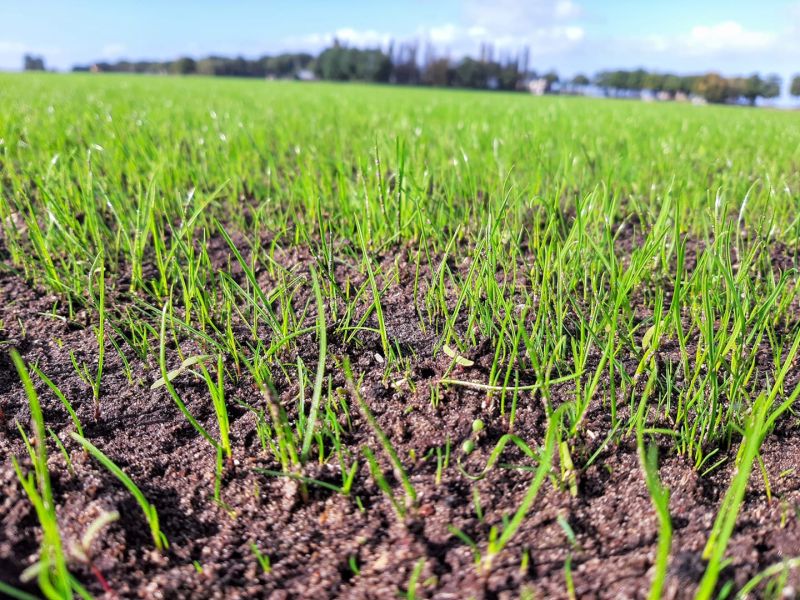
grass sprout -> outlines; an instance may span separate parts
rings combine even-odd
[[[392,503],[398,511],[401,517],[405,516],[405,509],[415,506],[417,494],[404,467],[391,442],[381,428],[358,389],[357,385],[354,380],[349,360],[345,358],[342,365],[350,394],[354,398],[359,409],[372,431],[378,439],[383,450],[391,464],[396,475],[401,483],[405,493],[403,505],[394,501],[391,495]],[[369,449],[365,447],[364,451],[370,466],[371,471],[382,490],[390,494],[387,483],[373,455]]]
[[[42,530],[39,559],[28,576],[36,576],[40,589],[46,598],[53,600],[66,600],[73,597],[74,592],[85,598],[89,596],[80,584],[70,575],[59,529],[49,472],[47,467],[46,430],[39,400],[24,362],[16,350],[11,350],[11,357],[23,385],[29,403],[34,434],[33,443],[28,439],[20,425],[20,431],[34,467],[34,473],[24,474],[15,456],[11,459],[18,479],[34,508]]]
[[[73,432],[71,436],[77,442],[93,457],[120,481],[136,500],[140,507],[148,523],[154,544],[157,549],[162,551],[169,547],[167,538],[160,529],[158,514],[156,507],[147,500],[143,493],[128,475],[123,472],[112,460],[85,438]]]

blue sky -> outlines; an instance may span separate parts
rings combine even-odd
[[[138,1],[60,0],[0,0],[0,69],[19,69],[24,52],[43,53],[49,66],[64,70],[77,63],[126,58],[168,59],[182,54],[198,57],[213,53],[253,56],[285,50],[319,50],[336,37],[356,46],[376,46],[392,40],[430,40],[439,51],[455,57],[477,53],[482,42],[492,42],[498,50],[516,50],[529,45],[534,69],[557,68],[562,74],[591,73],[603,68],[639,67],[690,72],[717,70],[724,73],[777,72],[785,76],[800,71],[800,1],[676,0],[669,2],[622,0],[353,0],[349,1],[295,0],[209,2],[205,0]]]

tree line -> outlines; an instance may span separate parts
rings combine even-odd
[[[219,56],[211,56],[197,60],[189,57],[183,57],[169,61],[135,61],[123,60],[116,62],[99,62],[88,65],[77,65],[72,68],[72,72],[108,72],[148,74],[199,75],[245,77],[256,77],[261,78],[271,76],[279,78],[292,78],[312,64],[314,57],[307,53],[288,53],[275,56],[265,56],[255,59],[240,57],[231,58]]]
[[[668,73],[649,72],[641,69],[627,71],[621,70],[600,72],[595,77],[594,84],[603,90],[606,95],[614,94],[619,95],[634,93],[638,94],[645,90],[658,94],[662,93],[672,98],[679,94],[699,96],[712,103],[738,102],[744,101],[754,106],[758,98],[771,99],[780,96],[782,83],[780,76],[772,74],[764,78],[756,73],[746,77],[725,77],[713,72],[700,75],[679,75]],[[800,80],[800,76],[796,76],[794,80]]]
[[[136,61],[100,62],[89,65],[75,65],[72,70],[108,72],[277,78],[315,78],[334,81],[351,81],[513,91],[537,88],[542,93],[584,93],[589,86],[594,86],[607,96],[622,97],[639,97],[645,91],[664,99],[695,96],[713,103],[748,103],[754,106],[759,98],[771,99],[781,95],[782,80],[777,74],[762,76],[756,73],[749,76],[726,77],[714,72],[692,75],[656,72],[643,69],[602,71],[591,77],[581,74],[562,80],[556,71],[538,73],[529,66],[529,49],[523,48],[520,52],[496,54],[492,44],[482,44],[478,58],[466,57],[457,60],[438,55],[429,43],[421,48],[418,42],[398,44],[390,43],[387,49],[360,49],[336,42],[316,56],[306,52],[281,54],[256,58],[211,56],[196,60],[187,56],[168,61]],[[44,57],[25,55],[24,70],[44,70]],[[800,98],[800,73],[791,79],[788,93]]]
[[[84,71],[188,75],[193,74],[219,76],[292,78],[314,77],[319,79],[337,81],[360,81],[365,82],[513,90],[520,89],[524,82],[536,74],[527,70],[527,51],[522,55],[504,55],[495,60],[491,46],[484,45],[479,59],[467,58],[458,61],[436,56],[430,44],[421,51],[418,43],[390,44],[388,49],[360,49],[335,42],[332,46],[324,50],[317,56],[306,53],[287,53],[257,58],[211,56],[196,60],[185,56],[171,61],[136,61],[100,62],[89,65],[75,65],[72,71]]]

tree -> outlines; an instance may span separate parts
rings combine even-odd
[[[451,85],[453,80],[454,75],[449,58],[437,58],[431,59],[426,65],[422,77],[422,83],[433,86],[442,87]]]
[[[554,84],[559,82],[559,77],[556,71],[552,70],[548,72],[543,76],[546,82],[546,92],[551,92]]]
[[[612,73],[608,71],[601,71],[594,76],[594,84],[598,87],[602,89],[605,96],[609,96],[609,92],[612,87]]]
[[[25,71],[44,71],[45,67],[44,58],[40,56],[36,56],[28,54],[25,54],[23,61],[23,66]]]
[[[681,79],[679,76],[672,74],[668,74],[664,76],[662,87],[663,91],[668,92],[673,98],[678,92],[682,91],[681,84]]]
[[[644,88],[647,72],[640,68],[636,70],[629,73],[629,89],[639,92]]]
[[[258,60],[261,69],[265,75],[273,76],[279,78],[288,78],[296,76],[302,70],[308,69],[313,60],[312,54],[304,53],[293,54],[289,53],[285,53],[273,57],[265,56]]]
[[[678,91],[684,94],[689,95],[695,87],[696,83],[700,76],[680,76],[680,86]]]
[[[352,50],[351,60],[355,63],[355,78],[362,81],[373,82],[388,82],[392,68],[391,59],[380,50],[375,50]]]
[[[782,84],[782,79],[777,74],[770,74],[764,83],[762,91],[762,97],[766,99],[772,99],[780,96]]]
[[[642,80],[643,89],[649,90],[656,93],[664,90],[667,76],[663,74],[654,72],[647,72]]]
[[[692,91],[696,94],[706,99],[706,101],[713,103],[725,103],[730,97],[731,93],[731,89],[728,81],[718,74],[712,72],[695,79]]]
[[[586,75],[582,74],[577,74],[572,78],[571,84],[574,90],[583,90],[590,84],[590,80]]]
[[[758,74],[753,74],[744,81],[744,90],[743,97],[748,101],[751,106],[755,106],[757,98],[761,96],[763,92],[764,81],[760,77]]]
[[[173,74],[186,75],[196,73],[196,62],[192,58],[186,57],[181,57],[169,65],[169,72]]]
[[[516,61],[510,61],[504,64],[506,65],[497,64],[497,76],[499,89],[511,91],[517,89],[521,78],[519,70]]]
[[[203,75],[217,75],[216,60],[212,57],[208,57],[197,61],[196,68],[196,73]]]
[[[417,57],[418,55],[419,45],[417,41],[409,43],[401,44],[396,51],[392,42],[388,54],[392,63],[392,70],[390,76],[390,82],[402,84],[417,84],[420,80],[420,72]]]
[[[589,86],[590,82],[589,78],[583,74],[578,74],[573,77],[572,84],[580,87]]]
[[[762,79],[758,74],[754,74],[746,79],[736,78],[729,80],[731,88],[731,96],[741,91],[740,95],[748,101],[751,106],[755,106],[756,102],[758,98],[771,99],[779,96],[782,82],[780,76],[773,74],[769,75],[766,79]]]
[[[317,75],[325,80],[344,81],[348,80],[352,77],[351,66],[349,62],[348,50],[340,45],[335,39],[333,47],[324,50],[319,56],[316,63],[316,67]]]
[[[454,85],[461,87],[484,89],[487,87],[489,72],[488,74],[487,64],[468,57],[466,57],[457,65],[454,71]]]
[[[790,94],[795,97],[800,97],[800,74],[793,76],[790,86]]]
[[[347,81],[354,80],[372,82],[387,82],[392,72],[392,62],[389,56],[378,49],[366,50],[345,47],[335,42],[333,47],[327,49],[321,53],[316,62],[317,75],[323,79],[341,81]]]

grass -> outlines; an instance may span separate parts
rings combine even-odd
[[[313,289],[317,306],[317,337],[319,348],[319,356],[310,409],[306,423],[301,453],[301,459],[305,461],[310,450],[318,415],[325,372],[325,364],[327,353],[327,336],[324,304],[316,272],[312,268],[311,272]]]
[[[649,600],[656,600],[662,597],[668,569],[673,532],[673,528],[669,510],[670,491],[664,487],[659,478],[658,463],[658,451],[655,444],[645,448],[643,426],[645,420],[641,418],[637,432],[637,443],[641,465],[648,491],[659,522],[658,541],[653,580],[648,595]]]
[[[180,397],[171,381],[170,374],[166,366],[166,330],[168,303],[165,304],[162,310],[160,336],[160,340],[159,363],[161,371],[161,378],[158,382],[162,381],[169,394],[179,409],[197,432],[210,443],[214,450],[219,451],[220,447],[218,443],[196,419],[192,415]],[[217,397],[220,392],[218,389],[211,395]],[[186,366],[186,361],[181,366]],[[175,370],[179,372],[180,368]],[[217,403],[215,400],[215,407]]]
[[[159,550],[163,550],[169,547],[167,539],[160,528],[158,515],[156,507],[147,500],[143,493],[130,477],[106,455],[89,441],[76,433],[72,433],[72,438],[77,442],[94,458],[99,462],[112,474],[118,479],[137,501],[148,523],[155,547]]]
[[[417,501],[417,493],[410,478],[389,438],[379,425],[368,405],[365,401],[359,389],[359,383],[355,382],[349,361],[345,359],[343,366],[348,390],[354,399],[362,416],[377,439],[393,469],[396,476],[400,481],[404,491],[405,497],[402,503],[395,501],[392,493],[371,450],[365,446],[364,451],[377,484],[392,499],[392,503],[401,518],[405,516],[406,509],[414,507]]]
[[[761,431],[764,426],[768,406],[763,395],[757,402],[746,428],[740,451],[741,455],[736,474],[723,500],[703,554],[704,559],[709,562],[696,596],[700,600],[705,600],[713,596],[724,558],[726,548],[732,534],[754,462],[758,453]]]
[[[152,393],[168,397],[196,434],[232,465],[251,451],[233,430],[240,406],[250,415],[263,465],[254,472],[298,481],[303,501],[313,501],[314,492],[339,494],[363,509],[364,481],[371,479],[400,523],[414,519],[421,502],[415,482],[427,472],[415,453],[429,455],[433,480],[531,477],[509,515],[478,494],[467,501],[479,508],[481,526],[472,537],[453,524],[450,532],[476,554],[483,574],[501,564],[541,494],[552,487],[581,499],[581,476],[603,460],[602,450],[635,435],[644,482],[659,521],[651,597],[658,597],[668,581],[672,536],[669,493],[661,483],[657,455],[677,457],[703,477],[736,468],[708,539],[698,597],[711,597],[723,586],[727,551],[756,461],[770,490],[762,449],[800,394],[794,372],[800,338],[796,309],[800,284],[797,272],[800,123],[792,113],[502,94],[179,78],[2,75],[0,81],[0,222],[6,267],[56,295],[59,313],[69,323],[87,316],[96,351],[88,358],[68,347],[73,368],[85,385],[98,422],[115,363],[133,388],[142,389],[141,372],[155,373]],[[480,429],[446,432],[447,445],[403,449],[361,386],[367,380],[409,403],[422,392],[432,414],[446,414],[471,393],[483,398]],[[77,442],[123,482],[142,505],[157,547],[166,546],[152,506],[128,477],[86,440],[80,402],[47,367],[32,361],[31,368],[54,395],[77,433],[58,449],[67,457]],[[33,432],[35,479],[19,476],[41,507],[56,548],[51,501],[45,497],[44,426]],[[577,546],[562,570],[569,596],[578,591]],[[522,416],[541,406],[544,418],[534,434]],[[509,451],[535,466],[501,463]],[[410,598],[420,589],[416,569],[406,588]],[[342,480],[331,484],[317,469],[333,469]],[[418,375],[423,361],[437,366],[433,377]],[[465,449],[451,470],[450,446]],[[225,484],[221,465],[215,480],[215,498]],[[54,585],[72,585],[63,572]]]
[[[29,573],[35,573],[42,593],[50,600],[73,598],[73,591],[85,597],[86,593],[81,585],[71,577],[67,567],[67,560],[59,527],[48,465],[45,426],[38,395],[33,387],[28,371],[18,352],[12,350],[11,357],[24,388],[28,399],[32,423],[34,427],[32,444],[21,426],[18,426],[34,468],[34,473],[24,474],[16,456],[11,459],[18,479],[34,508],[42,530],[39,558]]]

